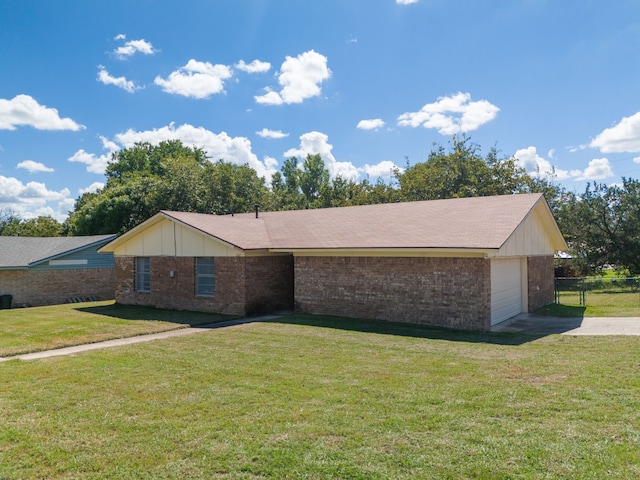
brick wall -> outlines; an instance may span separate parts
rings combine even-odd
[[[487,330],[490,323],[490,260],[475,258],[312,257],[295,257],[295,291],[296,309],[303,312],[378,319],[449,327],[458,329]]]
[[[13,296],[13,306],[37,306],[67,303],[70,297],[86,299],[94,296],[97,300],[108,300],[114,298],[114,270],[110,268],[100,268],[90,269],[84,268],[82,269],[48,270],[12,270],[0,271],[0,294],[9,294]]]
[[[529,313],[543,306],[554,302],[554,265],[553,256],[537,256],[535,257],[528,257],[527,261],[528,275],[528,305]]]
[[[284,308],[291,304],[292,291],[291,265],[291,258],[287,257],[216,257],[214,269],[215,273],[214,297],[200,297],[195,295],[195,261],[193,257],[151,257],[151,292],[137,292],[135,288],[135,257],[115,257],[116,285],[116,301],[123,304],[146,305],[172,309],[221,313],[235,315],[242,315]],[[278,277],[286,274],[288,268],[290,278],[284,281]],[[174,277],[170,276],[170,271],[174,271]]]

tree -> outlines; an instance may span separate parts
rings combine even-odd
[[[605,265],[609,264],[628,269],[632,275],[640,275],[640,181],[623,178],[623,185],[588,184],[584,193],[580,196],[568,197],[561,210],[561,214],[564,218],[565,230],[570,250],[583,274],[600,273]]]
[[[480,155],[480,147],[464,136],[460,138],[454,136],[448,152],[441,145],[430,152],[427,161],[407,167],[403,173],[396,171],[396,176],[400,185],[400,196],[402,200],[407,201],[510,194],[527,191],[529,177],[524,169],[518,167],[514,158],[499,159],[495,149],[491,149],[485,159]]]

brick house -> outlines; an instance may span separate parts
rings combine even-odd
[[[554,252],[567,247],[543,195],[525,194],[292,211],[266,212],[225,216],[163,211],[99,250],[115,254],[116,302],[242,315],[271,310],[292,309],[302,312],[388,320],[476,330],[484,330],[519,313],[530,311],[554,301]]]
[[[39,306],[65,303],[71,301],[92,299],[105,300],[114,298],[114,262],[113,255],[102,255],[97,252],[98,248],[115,239],[115,234],[94,236],[62,237],[24,237],[0,236],[0,295],[12,297],[12,306]]]

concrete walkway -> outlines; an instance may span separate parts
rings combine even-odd
[[[16,359],[25,360],[30,360],[54,357],[74,354],[88,351],[134,344],[169,338],[178,337],[206,332],[214,329],[228,327],[250,323],[272,320],[284,316],[281,314],[275,314],[263,316],[247,318],[192,327],[179,329],[163,332],[116,339],[105,341],[61,348],[57,349],[37,352],[7,357],[0,357],[0,362],[3,362]]]
[[[640,317],[600,317],[566,318],[538,316],[531,314],[522,314],[492,327],[491,332],[498,332],[524,333],[534,335],[560,334],[569,335],[624,335],[635,336],[640,335]]]

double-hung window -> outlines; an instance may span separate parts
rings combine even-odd
[[[136,291],[141,292],[151,292],[151,282],[150,257],[136,257],[135,262],[135,285]]]
[[[215,280],[214,273],[214,259],[210,257],[196,257],[195,261],[196,263],[196,267],[195,292],[196,296],[200,296],[213,297],[214,295]]]

